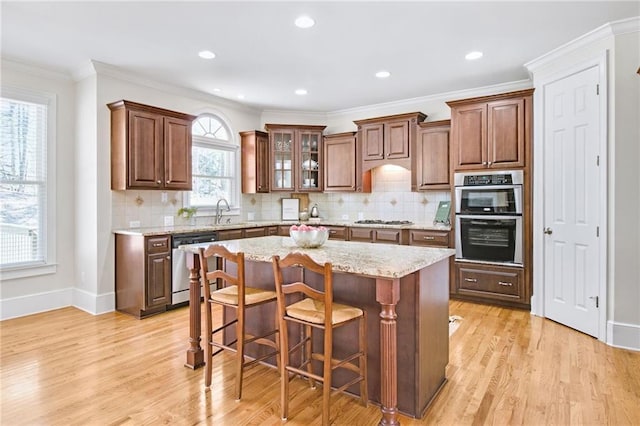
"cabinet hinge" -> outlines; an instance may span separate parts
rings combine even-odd
[[[596,229],[596,236],[599,237],[599,226],[597,226]]]
[[[599,84],[596,84],[596,95],[599,95]]]

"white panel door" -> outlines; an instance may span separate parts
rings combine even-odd
[[[598,242],[599,222],[599,205],[606,201],[601,199],[599,184],[599,104],[597,90],[600,75],[596,66],[544,86],[544,226],[544,285],[545,303],[544,308],[546,317],[593,336],[597,336],[599,323],[598,298],[601,261]]]

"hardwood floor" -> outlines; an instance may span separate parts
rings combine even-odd
[[[205,392],[203,370],[194,371],[183,367],[188,334],[188,310],[184,308],[142,320],[116,313],[93,316],[72,307],[1,322],[1,409],[0,425],[130,425],[165,424],[188,425],[282,425],[279,415],[279,379],[275,370],[264,366],[253,367],[246,370],[242,402],[233,400],[234,372],[230,356],[217,357],[211,390]],[[592,338],[551,321],[532,316],[524,311],[452,301],[449,313],[461,316],[460,326],[451,338],[448,381],[421,421],[401,416],[401,424],[474,425],[485,424],[640,425],[640,353],[610,347]],[[311,390],[306,382],[299,379],[292,381],[289,425],[316,425],[321,423],[321,389]],[[332,398],[331,417],[336,425],[374,425],[380,418],[379,408],[371,404],[366,409],[354,398],[336,393]]]

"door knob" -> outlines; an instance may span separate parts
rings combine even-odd
[[[545,228],[544,228],[543,232],[545,233],[543,234],[551,235],[553,231],[552,230],[551,228],[547,227]]]

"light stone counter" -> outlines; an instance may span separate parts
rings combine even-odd
[[[451,226],[438,224],[434,225],[430,223],[417,223],[400,225],[378,224],[358,224],[354,222],[342,221],[322,220],[320,223],[284,221],[253,221],[230,224],[210,225],[184,225],[134,228],[118,229],[113,230],[114,234],[134,235],[151,236],[172,234],[208,232],[220,230],[246,228],[252,228],[284,225],[288,226],[299,223],[304,223],[310,226],[337,226],[352,227],[375,228],[398,229],[429,230],[451,231]]]
[[[308,254],[313,260],[319,263],[331,262],[333,267],[334,271],[368,276],[372,277],[399,278],[434,264],[455,254],[455,250],[451,249],[400,245],[378,244],[329,240],[322,246],[317,248],[299,248],[290,237],[268,236],[246,239],[221,241],[214,243],[222,245],[233,252],[243,251],[246,260],[262,262],[271,262],[272,255],[277,255],[282,258],[291,252],[300,252]],[[180,249],[194,253],[201,247],[205,247],[212,243],[205,243],[181,246]]]

